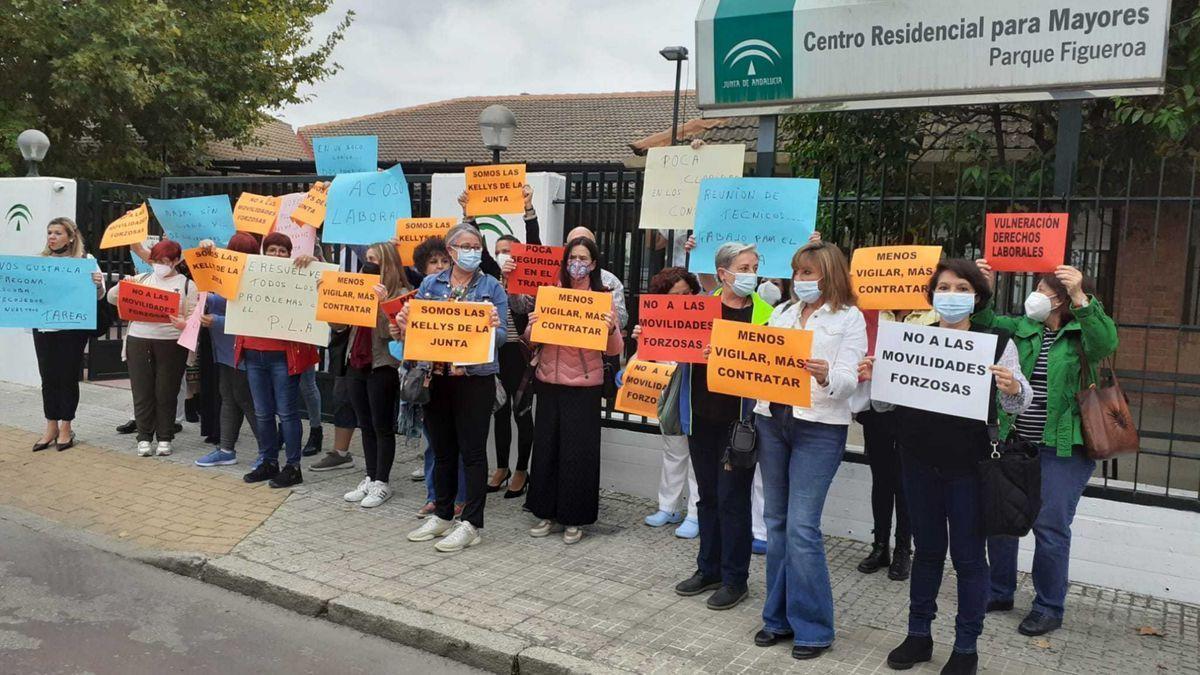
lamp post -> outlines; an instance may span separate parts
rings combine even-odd
[[[500,153],[508,148],[512,140],[517,123],[514,113],[508,107],[498,104],[486,107],[480,114],[479,123],[483,143],[493,154],[493,163],[500,163]]]
[[[678,125],[681,89],[681,74],[683,61],[687,60],[688,56],[688,49],[683,46],[670,46],[662,49],[660,53],[666,60],[675,62],[676,66],[676,77],[674,98],[671,145],[678,144]]]
[[[44,160],[50,146],[49,138],[43,132],[33,129],[28,129],[18,134],[17,143],[23,158],[27,164],[27,172],[26,177],[38,177],[37,164]]]

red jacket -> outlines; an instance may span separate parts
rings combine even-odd
[[[280,340],[279,342],[285,349],[289,375],[299,375],[310,367],[319,363],[319,354],[317,348],[311,344]],[[244,349],[244,336],[237,336],[234,345],[234,356],[235,366],[240,363]]]

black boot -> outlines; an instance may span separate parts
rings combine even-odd
[[[978,664],[978,653],[969,653],[953,652],[940,672],[943,675],[976,675]]]
[[[909,579],[911,571],[911,549],[898,546],[893,552],[892,559],[888,572],[889,579],[896,581],[904,581]]]
[[[198,397],[191,397],[184,400],[185,406],[184,404],[185,414],[185,420],[190,423],[199,423]]]
[[[137,426],[136,421],[132,419],[116,427],[116,433],[124,435],[131,434],[137,431]]]
[[[933,642],[932,637],[907,636],[903,643],[889,653],[887,660],[887,665],[894,670],[905,670],[910,669],[918,663],[927,662],[932,659]]]
[[[887,543],[877,543],[872,544],[872,549],[870,554],[858,564],[857,570],[865,574],[871,574],[888,566],[890,562],[889,548]]]
[[[323,440],[323,427],[310,428],[310,433],[307,441],[302,450],[302,455],[306,457],[314,456],[322,452]]]

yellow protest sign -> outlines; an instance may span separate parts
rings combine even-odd
[[[239,197],[233,211],[235,230],[263,235],[268,234],[274,225],[280,208],[280,198],[275,196],[266,196],[243,192]]]
[[[543,286],[538,289],[536,299],[536,320],[532,325],[531,340],[536,343],[600,350],[605,350],[608,341],[609,326],[603,315],[611,312],[612,298],[611,293],[568,289],[552,286]]]
[[[483,302],[455,302],[414,300],[408,302],[408,321],[405,335],[404,356],[406,360],[448,362],[459,364],[490,363],[494,329],[491,325],[493,305]]]
[[[396,231],[397,251],[403,265],[415,265],[414,256],[415,248],[428,238],[444,236],[458,221],[454,218],[399,218],[396,223]]]
[[[812,331],[770,327],[719,319],[714,322],[707,372],[707,383],[710,391],[800,407],[809,407],[811,403],[811,377],[801,364],[811,355]]]
[[[524,211],[524,201],[523,190],[526,179],[526,164],[504,164],[502,165],[470,166],[465,168],[466,191],[468,196],[466,215],[471,216],[520,213]]]
[[[291,215],[291,219],[298,224],[311,226],[315,228],[320,228],[325,218],[327,195],[330,183],[319,181],[313,184],[303,200]]]
[[[370,327],[376,327],[379,304],[379,299],[373,288],[380,283],[381,275],[352,273],[337,271],[327,271],[322,273],[318,293],[316,312],[316,319],[329,323]]]
[[[854,251],[851,267],[852,286],[858,296],[858,308],[872,310],[912,310],[927,309],[931,307],[926,294],[929,281],[940,259],[942,250],[941,246],[912,246],[863,247]]]
[[[248,257],[245,253],[225,249],[213,248],[209,249],[195,248],[185,250],[183,255],[198,290],[217,293],[228,300],[236,298]]]
[[[657,407],[659,398],[668,385],[677,366],[673,364],[661,364],[633,359],[627,365],[624,373],[622,385],[618,392],[614,408],[621,411],[650,418],[657,418]]]
[[[106,249],[143,242],[148,238],[148,230],[149,214],[147,206],[144,202],[141,206],[128,211],[108,225],[103,235],[100,248]]]

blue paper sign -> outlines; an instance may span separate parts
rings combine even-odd
[[[321,176],[336,176],[341,174],[369,172],[377,171],[378,165],[378,138],[374,136],[342,136],[338,137],[314,138],[312,144],[317,174]]]
[[[796,250],[806,244],[815,229],[820,180],[796,178],[711,178],[702,180],[695,213],[695,232],[696,247],[690,254],[688,271],[703,273],[715,273],[714,257],[717,251],[723,244],[733,242],[756,245],[760,256],[759,277],[788,279],[792,277],[791,260]]]
[[[147,274],[151,273],[153,268],[139,257],[130,249],[129,254],[128,254],[137,274]]]
[[[202,240],[211,239],[219,246],[223,246],[235,232],[231,203],[228,195],[216,195],[175,199],[148,199],[151,209],[169,238],[178,242],[184,250],[197,247]]]
[[[97,288],[92,279],[92,273],[99,270],[95,260],[82,258],[63,258],[44,256],[0,256],[0,328],[69,329],[96,329]]]
[[[408,183],[401,167],[398,163],[389,170],[344,174],[335,177],[328,191],[325,223],[322,230],[322,242],[365,245],[388,241],[395,237],[397,219],[412,217]]]

